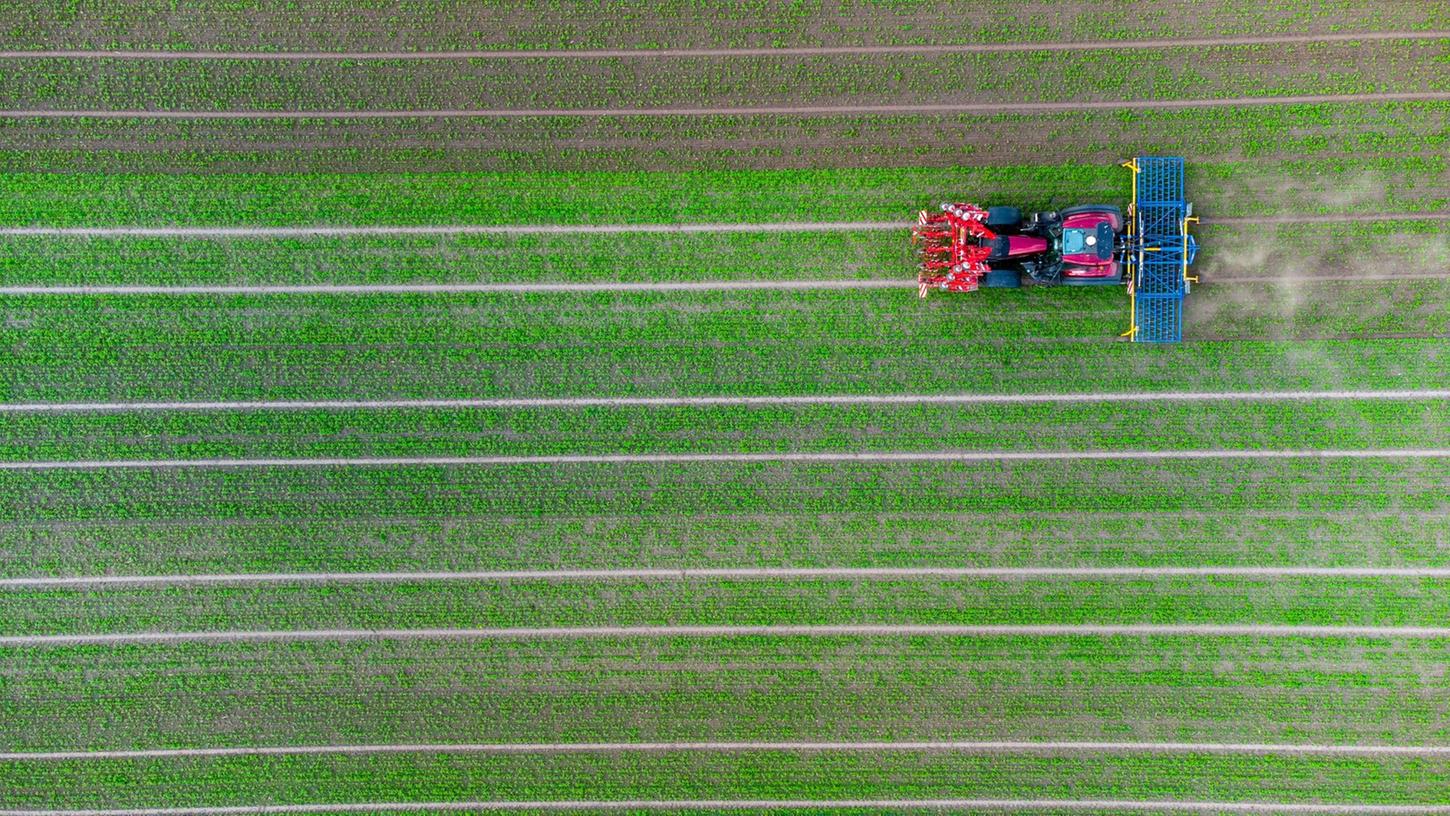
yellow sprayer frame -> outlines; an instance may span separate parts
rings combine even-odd
[[[1130,328],[1119,336],[1127,337],[1135,343],[1139,327],[1137,322],[1135,289],[1136,285],[1136,264],[1134,254],[1130,252],[1126,258],[1127,289],[1130,300]],[[1126,213],[1126,224],[1128,243],[1131,248],[1135,232],[1136,212],[1137,174],[1141,171],[1135,158],[1121,163],[1120,166],[1130,169],[1133,174],[1131,186],[1131,200]]]
[[[1136,252],[1127,253],[1126,260],[1127,288],[1130,301],[1130,328],[1119,336],[1127,337],[1133,342],[1138,342],[1139,325],[1137,321],[1136,298],[1136,280],[1140,257],[1137,253],[1161,251],[1161,247],[1138,247]],[[1141,170],[1136,158],[1120,163],[1120,165],[1132,171],[1131,198],[1126,215],[1127,221],[1126,225],[1128,244],[1132,248],[1136,224],[1137,192],[1138,188],[1137,177]],[[1186,292],[1189,284],[1198,282],[1198,277],[1188,275],[1188,223],[1198,223],[1198,216],[1188,215],[1180,221],[1180,230],[1183,243],[1181,255],[1183,259],[1182,270]]]

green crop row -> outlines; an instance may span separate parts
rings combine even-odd
[[[180,574],[317,571],[520,570],[567,568],[694,568],[710,566],[1155,566],[1441,566],[1450,518],[1443,510],[1252,511],[1195,509],[1181,513],[1088,510],[1055,514],[1030,506],[998,516],[970,498],[916,512],[822,512],[808,516],[715,507],[678,514],[499,515],[475,508],[445,518],[394,512],[349,519],[327,513],[285,518],[178,518],[163,524],[91,511],[94,521],[19,519],[0,526],[0,555],[15,575]],[[931,484],[922,487],[927,496],[945,497]]]
[[[173,297],[169,296],[27,297],[7,300],[9,359],[0,374],[0,395],[8,402],[246,399],[466,398],[582,396],[1095,391],[1439,387],[1444,381],[1443,343],[1434,339],[1321,339],[1286,342],[1249,338],[1162,348],[1113,342],[1127,324],[1125,297],[1116,289],[1033,289],[917,299],[914,290],[744,292],[482,295]],[[1362,317],[1323,307],[1305,307],[1305,319],[1333,315],[1334,323],[1273,323],[1273,302],[1225,313],[1251,315],[1275,333],[1320,335],[1443,325],[1434,308],[1402,313],[1380,309]]]
[[[15,362],[42,372],[45,359],[121,361],[135,349],[155,346],[148,334],[165,334],[200,345],[257,348],[260,325],[283,336],[305,334],[320,345],[329,334],[358,348],[405,343],[414,354],[427,345],[447,344],[490,354],[501,344],[533,344],[533,366],[571,348],[635,347],[640,357],[659,345],[677,345],[685,337],[698,337],[717,348],[737,348],[755,340],[791,355],[811,354],[810,347],[843,354],[842,341],[888,345],[893,336],[911,344],[1067,340],[1108,342],[1128,326],[1129,302],[1120,286],[1090,290],[1042,288],[1019,293],[934,294],[930,303],[920,303],[912,286],[913,261],[901,258],[896,276],[902,286],[887,289],[796,291],[639,292],[211,295],[40,295],[14,299],[10,314],[15,336],[25,343]],[[1294,279],[1294,269],[1280,268],[1281,281],[1214,279],[1190,297],[1186,310],[1185,335],[1194,341],[1291,341],[1382,338],[1434,338],[1450,334],[1450,282],[1423,279],[1339,281],[1330,269],[1312,265],[1300,268],[1307,274],[1329,273],[1331,280]],[[1371,275],[1377,265],[1358,256],[1344,261],[1347,274],[1357,262]],[[766,319],[754,328],[744,324],[755,313]],[[601,305],[614,319],[600,317]]]
[[[1347,626],[1439,626],[1450,616],[1450,578],[1264,577],[1222,577],[981,579],[977,578],[870,580],[822,578],[565,581],[436,581],[305,585],[42,589],[0,590],[2,635],[53,635],[193,631],[452,629],[534,627],[890,624],[895,625],[986,625],[1209,624]]]
[[[800,513],[1049,512],[1190,512],[1270,510],[1304,512],[1444,512],[1450,463],[1446,458],[1330,458],[1316,459],[1208,459],[1175,461],[1170,471],[1157,461],[1119,460],[832,462],[713,462],[313,467],[162,468],[7,471],[0,480],[0,494],[18,498],[0,506],[0,521],[44,523],[93,520],[313,520],[421,518],[488,514],[541,516],[708,515]]]
[[[915,209],[966,194],[1001,197],[1014,192],[1025,206],[1081,196],[1127,196],[1128,172],[1119,168],[1082,165],[996,168],[964,168],[947,173],[932,169],[754,171],[699,173],[416,173],[360,174],[136,175],[19,173],[0,175],[0,224],[21,226],[196,225],[240,226],[518,224],[569,224],[889,220],[908,223]],[[1381,165],[1420,176],[1443,165],[1443,159]],[[1246,179],[1264,169],[1244,167],[1235,176]]]
[[[1450,447],[1450,429],[1441,420],[1450,413],[1450,400],[1391,400],[1173,403],[1097,402],[1027,405],[918,404],[910,405],[619,407],[506,409],[429,409],[23,414],[9,416],[0,431],[0,461],[505,455],[976,450],[1364,449]],[[1127,417],[1147,417],[1151,422],[1128,421]]]
[[[23,110],[358,110],[557,109],[798,106],[1115,101],[1450,91],[1450,75],[1443,70],[1450,39],[1169,48],[1075,52],[964,53],[714,57],[709,59],[528,59],[448,61],[160,61],[51,58],[29,61],[25,70],[0,74],[0,107]]]
[[[421,352],[428,347],[448,346],[509,354],[527,351],[543,359],[572,350],[646,350],[703,338],[715,349],[744,346],[754,341],[805,351],[810,347],[935,339],[941,342],[1039,337],[1108,340],[1126,319],[1127,296],[1117,287],[1045,287],[974,297],[940,295],[922,304],[913,285],[896,289],[793,291],[786,298],[774,290],[663,292],[396,293],[339,295],[328,293],[175,296],[170,294],[75,296],[38,294],[6,298],[19,364],[48,355],[70,354],[73,362],[84,360],[91,349],[100,354],[166,344],[203,346],[274,347],[289,339],[288,351],[346,343],[359,348],[387,346]]]
[[[1129,173],[1113,164],[1064,164],[988,167],[872,169],[751,170],[684,173],[633,172],[164,175],[12,173],[0,177],[0,224],[11,226],[239,226],[672,223],[680,222],[909,221],[915,211],[948,200],[1010,201],[1028,209],[1102,200],[1125,203],[1131,189]],[[1450,205],[1446,157],[1319,161],[1190,163],[1187,192],[1202,216],[1442,210]]]
[[[9,285],[115,285],[451,283],[625,281],[784,280],[859,278],[913,280],[915,263],[904,225],[900,232],[886,230],[797,233],[490,235],[228,239],[0,237],[0,280]]]
[[[1193,157],[1197,161],[1246,162],[1264,174],[1272,162],[1312,160],[1304,174],[1311,179],[1325,162],[1442,161],[1448,144],[1443,124],[1450,102],[1410,102],[1191,108],[1164,110],[1097,110],[1048,113],[661,117],[526,117],[514,119],[277,120],[161,120],[49,119],[13,121],[0,131],[0,168],[21,172],[56,171],[110,174],[150,172],[241,173],[522,172],[657,171],[790,168],[933,168],[932,176],[960,166],[1018,165],[1024,161],[1111,166],[1147,146],[1155,152]],[[1243,184],[1242,196],[1271,202],[1278,183]],[[1418,183],[1435,183],[1441,176],[1405,173]],[[539,184],[552,189],[559,181],[544,177]]]
[[[1450,802],[1441,782],[1450,772],[1450,761],[1441,758],[1293,755],[957,753],[894,751],[761,752],[566,753],[479,756],[431,753],[370,756],[221,757],[183,760],[169,759],[0,762],[0,775],[9,780],[10,802],[25,807],[127,807],[472,800],[495,801],[662,799],[796,799],[981,797],[986,798],[1156,800],[1434,804]]]
[[[9,680],[0,710],[6,721],[9,751],[326,744],[746,740],[1060,740],[1442,744],[1450,734],[1438,713],[1448,691],[1435,669],[1450,659],[1444,640],[1062,636],[1040,637],[749,637],[469,640],[11,647],[0,650],[0,670]]]

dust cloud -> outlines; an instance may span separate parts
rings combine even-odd
[[[1370,286],[1368,282],[1450,275],[1450,235],[1436,222],[1407,222],[1397,225],[1393,221],[1372,223],[1266,224],[1206,225],[1197,230],[1201,253],[1193,271],[1202,282],[1193,295],[1188,320],[1205,336],[1281,340],[1320,334],[1318,327],[1341,316],[1344,308],[1363,308],[1363,299],[1341,297],[1345,291]],[[1397,185],[1381,171],[1369,171],[1326,179],[1314,174],[1268,173],[1239,183],[1246,200],[1274,200],[1280,203],[1279,213],[1378,212],[1400,208],[1391,200]]]

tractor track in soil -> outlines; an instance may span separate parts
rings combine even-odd
[[[635,108],[524,108],[381,110],[187,110],[25,109],[0,111],[0,119],[195,120],[317,120],[511,118],[699,117],[720,116],[798,116],[883,114],[1040,113],[1091,110],[1157,110],[1378,102],[1450,101],[1450,92],[1413,92],[1264,96],[1219,98],[1152,100],[1108,100],[1008,103],[958,103],[878,105],[762,106]]]
[[[347,61],[370,60],[403,61],[515,59],[625,59],[915,54],[1061,52],[1347,42],[1450,39],[1450,31],[1405,31],[1391,32],[1336,33],[1195,38],[1156,38],[1132,40],[977,43],[796,47],[614,49],[525,49],[410,51],[301,51],[109,50],[20,49],[0,51],[0,59],[216,60],[221,61]]]

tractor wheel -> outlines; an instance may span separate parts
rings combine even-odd
[[[1022,220],[1022,214],[1019,208],[1004,206],[989,207],[985,225],[994,231],[1000,231],[1015,232],[1020,228]]]
[[[987,272],[983,280],[983,285],[987,288],[1021,288],[1021,273],[1014,269],[994,269]]]

